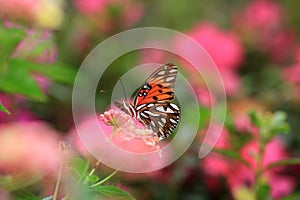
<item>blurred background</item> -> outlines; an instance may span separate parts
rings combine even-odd
[[[0,195],[0,199],[70,199],[70,185],[81,185],[77,192],[77,199],[250,199],[300,199],[299,171],[300,139],[300,17],[299,13],[300,1],[296,0],[277,1],[273,0],[179,1],[97,0],[0,0]],[[210,119],[210,106],[214,104],[211,100],[203,80],[199,77],[192,77],[193,70],[187,62],[169,53],[153,50],[135,51],[122,56],[113,62],[99,82],[99,91],[96,95],[96,104],[97,112],[102,113],[110,106],[110,94],[119,77],[131,68],[139,64],[152,62],[165,63],[171,62],[177,63],[181,71],[191,82],[197,95],[200,107],[199,133],[193,144],[183,156],[171,165],[161,170],[145,174],[133,174],[117,172],[112,178],[108,175],[114,171],[99,164],[88,154],[77,138],[73,123],[71,102],[73,85],[77,70],[89,52],[102,41],[115,34],[128,29],[148,26],[169,28],[187,34],[204,47],[216,64],[222,76],[228,101],[226,122],[219,140],[213,153],[203,159],[198,159],[198,152],[207,124]],[[176,48],[184,48],[189,53],[189,47],[184,47],[174,41]],[[89,126],[87,121],[81,126]]]

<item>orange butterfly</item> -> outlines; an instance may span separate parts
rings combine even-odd
[[[178,69],[174,64],[169,63],[159,68],[153,72],[141,87],[134,98],[133,104],[124,101],[120,102],[115,102],[116,106],[120,108],[124,112],[133,117],[145,125],[149,129],[153,131],[154,135],[159,137],[160,140],[166,138],[171,134],[172,134],[179,122],[180,116],[180,108],[175,104],[170,102],[174,99],[174,84],[176,80]]]

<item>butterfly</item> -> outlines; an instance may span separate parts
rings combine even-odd
[[[175,104],[171,102],[174,98],[174,84],[176,80],[178,69],[176,65],[170,63],[164,65],[160,67],[156,70],[148,77],[144,83],[139,89],[134,98],[132,104],[128,102],[123,101],[119,101],[115,102],[115,105],[124,112],[134,118],[141,122],[145,127],[153,132],[154,136],[158,136],[159,140],[165,139],[171,134],[173,133],[179,122],[180,116],[180,108]]]

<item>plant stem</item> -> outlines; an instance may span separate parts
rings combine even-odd
[[[263,157],[265,149],[265,145],[266,145],[263,139],[264,138],[259,137],[258,139],[259,143],[259,148],[257,156],[257,168],[255,174],[255,195],[257,200],[258,200],[259,195],[258,193],[263,173]]]
[[[108,176],[102,180],[92,185],[91,184],[91,188],[98,186],[102,184],[108,180],[118,172],[118,170],[116,170]]]
[[[99,165],[100,164],[100,160],[98,160],[95,166],[86,177],[84,181],[83,180],[83,184],[86,184],[87,183],[90,176],[92,176],[95,171]]]
[[[61,179],[62,172],[63,162],[61,162],[59,168],[59,172],[56,184],[55,189],[53,196],[53,200],[57,200],[57,196],[58,192]]]

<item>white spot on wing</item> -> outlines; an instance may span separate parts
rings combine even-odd
[[[160,71],[159,73],[158,71],[158,75],[164,75],[166,71]]]
[[[168,108],[165,110],[163,106],[159,106],[155,108],[157,109],[156,110],[160,112],[167,113],[174,113],[174,111],[169,108]]]
[[[152,103],[151,103],[147,105],[147,107],[151,107],[155,105]]]
[[[147,111],[143,111],[146,113],[152,116],[159,116],[159,114],[153,113],[149,111],[145,110]]]
[[[165,118],[161,118],[161,121],[165,124],[166,123],[166,119]]]
[[[168,72],[173,73],[177,72],[177,69],[173,69]]]
[[[176,76],[172,76],[168,77],[164,80],[167,82],[168,82],[172,81],[175,77]]]
[[[138,106],[137,105],[136,110],[139,110],[145,106],[146,106],[146,104],[143,104]]]
[[[162,127],[165,126],[159,121],[158,120],[158,124]]]
[[[175,124],[177,123],[174,119],[170,118],[170,121]]]
[[[159,131],[163,136],[164,134],[164,133],[162,129],[159,129]]]
[[[142,112],[141,111],[140,115],[145,118],[150,118]]]
[[[169,105],[173,108],[177,110],[179,110],[178,106],[176,104],[170,103]]]
[[[155,108],[157,111],[161,112],[165,112],[164,108],[162,107],[164,106],[159,106]]]
[[[153,127],[157,127],[156,126],[155,122],[151,120],[151,123]]]

